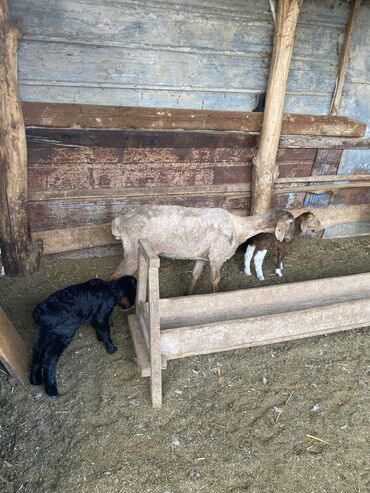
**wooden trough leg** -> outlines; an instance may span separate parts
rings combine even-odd
[[[150,331],[150,362],[151,366],[150,387],[152,403],[153,407],[158,408],[162,407],[162,386],[161,363],[160,325],[159,310],[159,290],[158,267],[149,267],[148,288],[149,309]]]

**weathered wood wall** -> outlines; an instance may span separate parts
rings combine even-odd
[[[256,104],[257,94],[265,90],[271,56],[271,45],[274,27],[268,0],[163,0],[159,1],[129,0],[49,0],[46,5],[42,0],[9,0],[12,15],[23,19],[23,34],[19,55],[19,77],[21,98],[27,101],[98,104],[103,105],[222,109],[250,111]],[[29,129],[29,180],[31,225],[34,230],[56,227],[100,223],[138,201],[147,200],[195,205],[217,205],[234,208],[249,207],[249,194],[238,192],[238,186],[249,181],[254,144],[249,137],[223,137],[152,135],[123,135],[118,143],[114,133],[105,141],[91,141],[98,135],[93,132],[55,132],[55,145],[36,143],[34,138],[39,131]],[[288,84],[285,110],[297,113],[328,114],[349,7],[347,0],[305,0],[299,20]],[[361,6],[360,19],[339,113],[370,123],[369,43],[370,5]],[[343,173],[370,172],[370,151],[346,151],[340,164],[341,151],[305,149],[303,144],[301,150],[280,150],[281,176],[291,172],[301,176],[309,174],[334,173],[339,169]],[[369,191],[356,189],[329,195],[308,195],[305,203],[344,205],[369,202]],[[279,205],[298,206],[304,203],[304,194],[276,195]],[[61,147],[60,142],[69,139],[76,145],[87,139],[91,148]],[[150,199],[144,198],[141,188],[154,191]],[[367,226],[357,224],[357,232],[364,232]],[[177,193],[170,187],[183,187],[185,192]],[[342,235],[341,229],[330,233]]]
[[[41,0],[9,0],[12,15],[23,18],[24,30],[20,52],[20,87],[23,100],[112,105],[252,110],[255,105],[257,93],[265,91],[271,56],[271,47],[274,27],[268,0],[167,0],[155,1],[133,0],[114,0],[107,2],[100,0],[48,0],[47,5]],[[286,112],[327,114],[335,82],[338,59],[349,10],[347,0],[305,0],[299,19],[286,100]]]
[[[370,81],[369,77],[370,71],[370,3],[363,1],[360,9],[352,46],[350,60],[346,75],[341,107],[339,114],[347,115],[368,123],[367,136],[370,136]],[[338,170],[338,174],[370,174],[370,149],[364,150],[344,150]],[[348,204],[354,204],[365,201],[370,202],[370,191],[365,189],[356,191],[352,190],[344,190],[335,194],[328,203],[333,205]],[[358,234],[370,234],[370,222],[338,226],[326,230],[325,236],[350,236]]]
[[[33,231],[105,222],[136,204],[147,202],[180,204],[192,206],[217,206],[232,209],[248,209],[250,205],[250,193],[246,189],[251,182],[252,162],[258,137],[252,135],[169,132],[131,132],[88,130],[28,129],[29,157],[29,213]],[[280,177],[310,175],[318,155],[322,152],[315,149],[280,149],[278,155]],[[299,207],[303,205],[304,193],[282,194],[274,196],[273,206]],[[334,162],[328,171],[332,173],[339,161],[341,150],[328,150],[325,155]]]

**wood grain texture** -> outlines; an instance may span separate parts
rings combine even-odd
[[[352,40],[354,33],[359,12],[359,8],[362,0],[352,0],[348,22],[338,65],[338,72],[335,87],[332,98],[330,110],[330,114],[334,115],[338,113],[342,97],[342,93],[348,64],[350,56]]]
[[[28,353],[26,345],[1,307],[0,308],[0,360],[11,376],[19,383],[25,384],[27,382],[27,378],[29,362]]]
[[[132,129],[165,130],[208,130],[227,131],[260,132],[263,118],[263,113],[249,113],[238,111],[216,111],[156,108],[105,106],[36,103],[24,102],[22,105],[26,126],[38,126],[56,128],[69,128],[74,127],[128,130]],[[357,137],[364,137],[366,129],[366,125],[346,117],[317,115],[284,114],[281,132],[284,135],[294,134]]]
[[[266,93],[266,101],[263,116],[263,122],[258,150],[253,162],[253,179],[252,202],[251,210],[253,214],[262,214],[268,211],[271,205],[272,193],[274,181],[278,174],[276,166],[276,159],[280,136],[282,132],[283,116],[288,78],[293,50],[296,26],[303,0],[280,0],[277,5],[277,11],[271,63]]]
[[[339,303],[326,306],[320,306],[287,312],[281,312],[274,314],[237,320],[227,320],[201,325],[166,330],[161,333],[161,351],[168,360],[190,356],[276,343],[291,340],[299,339],[346,330],[368,326],[370,322],[370,302],[367,298],[353,301]]]
[[[193,2],[189,0],[150,2],[142,0],[111,1],[103,5],[96,0],[66,0],[62,2],[49,2],[47,10],[41,1],[10,0],[13,15],[24,18],[25,38],[21,48],[21,90],[24,100],[55,101],[151,106],[241,109],[251,110],[255,104],[257,93],[265,90],[272,44],[273,24],[267,0]],[[305,1],[298,29],[288,89],[287,108],[293,112],[315,113],[328,111],[338,63],[337,42],[342,38],[348,13],[348,2],[321,0],[319,9],[316,1]],[[64,75],[57,63],[56,59],[63,60]]]
[[[111,230],[111,222],[102,224],[86,226],[67,227],[60,229],[54,229],[46,231],[41,231],[32,233],[33,238],[37,241],[38,237],[44,241],[44,254],[51,254],[107,245],[118,244],[119,242],[112,237]],[[335,225],[365,221],[369,221],[370,213],[370,204],[345,207],[329,207],[315,208],[303,207],[292,209],[292,213],[296,216],[304,212],[313,211],[320,221],[324,228]],[[245,207],[243,211],[245,215]]]
[[[32,244],[26,206],[27,198],[27,151],[25,129],[18,90],[17,75],[17,54],[18,44],[21,33],[18,23],[10,19],[6,0],[2,0],[0,4],[0,211],[0,243],[2,260],[6,274],[29,276],[37,271],[39,260],[39,245]]]

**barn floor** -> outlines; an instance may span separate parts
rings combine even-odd
[[[242,493],[297,492],[349,493],[370,491],[369,449],[370,437],[369,407],[370,333],[366,329],[269,346],[173,361],[164,372],[164,407],[160,411],[150,408],[147,380],[138,376],[125,313],[115,310],[113,338],[120,350],[111,357],[95,339],[91,328],[83,328],[60,360],[58,373],[61,396],[58,400],[46,398],[42,388],[10,386],[4,371],[0,371],[0,490],[4,493],[91,493]],[[38,274],[30,281],[0,277],[0,303],[30,347],[36,338],[36,329],[31,320],[32,307],[53,290],[96,276],[106,277],[117,265],[118,257],[97,259],[44,261]],[[286,262],[286,278],[281,280],[269,274],[267,283],[287,282],[370,271],[370,237],[354,239],[328,240],[309,240],[295,244]],[[160,275],[162,297],[182,294],[190,277],[192,263],[163,260]],[[223,267],[222,290],[257,286],[258,282],[242,275],[242,253],[238,254]],[[202,278],[198,292],[209,292],[210,284],[207,273]],[[273,271],[271,256],[266,259],[265,274]]]

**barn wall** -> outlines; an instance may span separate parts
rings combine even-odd
[[[274,26],[268,0],[111,0],[105,2],[101,0],[9,0],[11,15],[22,18],[24,28],[19,53],[19,79],[21,96],[24,101],[77,103],[108,105],[220,109],[251,111],[255,107],[258,93],[265,91],[269,67]],[[58,155],[59,143],[55,144],[55,154],[40,149],[40,143],[30,142],[29,188],[33,198],[30,203],[31,227],[36,230],[67,225],[100,222],[129,206],[135,199],[124,196],[124,189],[169,187],[172,182],[181,187],[203,186],[203,194],[164,194],[149,200],[194,205],[219,205],[231,208],[249,208],[249,197],[216,192],[214,186],[245,183],[250,180],[252,144],[201,140],[197,136],[187,141],[179,155],[180,140],[175,145],[155,138],[156,144],[147,146],[147,153],[138,153],[146,136],[126,137],[119,144],[115,143],[103,154],[94,148],[100,146],[90,142],[94,152],[74,154],[71,148]],[[305,0],[299,20],[288,84],[286,111],[298,113],[328,114],[336,77],[338,61],[349,10],[347,0]],[[361,7],[359,30],[354,41],[354,52],[346,80],[341,113],[370,122],[369,99],[369,5]],[[308,160],[306,149],[300,149],[300,157],[283,153],[279,158],[294,162],[290,171],[298,176],[335,172],[340,164],[340,172],[347,173],[361,169],[369,172],[370,157],[367,151],[342,156],[340,151],[315,151]],[[369,201],[368,192],[356,190],[332,196],[296,195],[278,196],[280,206],[298,206],[304,203],[339,206]],[[129,148],[133,151],[120,153],[115,162],[109,162],[116,150]],[[366,232],[365,225],[356,225],[356,233]],[[76,190],[83,190],[80,200],[75,197]],[[343,235],[343,229],[327,233]],[[281,176],[289,169],[281,165]]]
[[[358,22],[353,41],[350,61],[346,76],[340,113],[368,123],[367,136],[370,136],[370,82],[369,78],[370,70],[370,3],[368,2],[360,7]],[[344,150],[337,174],[370,174],[370,150]],[[352,189],[336,193],[330,200],[330,204],[334,205],[364,203],[370,203],[370,193],[369,189],[356,190]],[[325,236],[353,236],[357,234],[370,234],[370,220],[367,224],[361,223],[350,225],[342,225],[326,229]]]
[[[229,209],[250,210],[250,193],[244,189],[251,184],[252,166],[257,140],[256,135],[170,132],[131,132],[92,130],[62,130],[28,129],[28,157],[29,213],[32,230],[36,231],[82,225],[103,223],[139,204],[148,203],[173,204],[195,206],[224,207]],[[281,177],[310,175],[318,153],[317,149],[282,149],[277,153]],[[281,194],[274,196],[273,205],[279,207],[299,207],[303,205],[304,193],[291,194]],[[339,164],[338,151],[331,151],[334,160]]]
[[[19,54],[19,79],[22,99],[29,101],[70,102],[113,105],[223,109],[250,111],[255,106],[256,94],[265,90],[269,66],[274,27],[268,0],[167,0],[155,1],[133,0],[113,0],[106,2],[99,0],[9,0],[12,15],[21,17],[25,26]],[[299,21],[288,85],[286,111],[318,114],[327,113],[335,81],[339,52],[348,15],[348,2],[344,0],[305,0]]]

